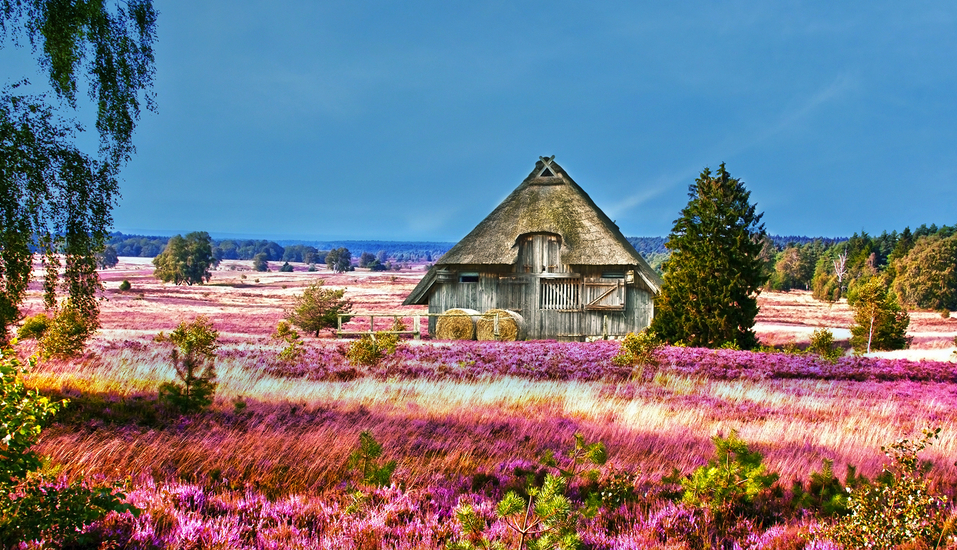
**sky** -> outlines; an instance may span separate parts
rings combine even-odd
[[[134,138],[137,153],[121,174],[121,198],[113,212],[115,231],[151,235],[203,230],[213,235],[302,240],[343,239],[458,241],[528,176],[539,156],[552,156],[628,236],[666,236],[688,200],[688,188],[703,169],[725,163],[730,174],[744,182],[770,234],[834,237],[957,221],[957,3],[910,1],[739,2],[720,0],[677,2],[436,2],[153,0],[159,14],[154,88],[158,109],[143,114]],[[7,41],[0,53],[2,81],[43,81],[28,48],[17,50]],[[92,129],[89,107],[77,116]]]

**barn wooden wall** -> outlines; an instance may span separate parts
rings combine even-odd
[[[650,324],[653,314],[652,292],[639,281],[624,286],[624,310],[586,310],[580,305],[575,310],[542,309],[542,279],[558,282],[584,281],[606,285],[599,288],[585,288],[578,297],[578,304],[598,296],[606,289],[613,289],[612,299],[619,291],[614,286],[623,283],[622,279],[600,277],[605,270],[600,267],[583,267],[572,273],[516,273],[513,269],[491,270],[485,265],[476,282],[459,282],[458,274],[471,271],[466,267],[459,269],[453,281],[436,283],[432,290],[429,305],[429,313],[440,313],[453,308],[468,308],[483,312],[492,308],[508,309],[520,313],[525,320],[529,339],[580,339],[599,336],[606,332],[610,337],[621,337],[630,332],[640,331]],[[436,319],[431,317],[429,323],[430,334],[434,334]]]

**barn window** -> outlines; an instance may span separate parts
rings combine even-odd
[[[581,283],[581,279],[565,278],[558,279],[541,279],[540,296],[540,309],[545,310],[576,310],[580,308],[581,304],[580,295]]]
[[[603,272],[601,275],[602,278],[611,279],[625,279],[625,272],[614,271],[612,272]]]
[[[519,239],[520,249],[516,271],[528,273],[558,273],[564,271],[561,261],[561,237],[555,234],[543,233],[522,235]]]
[[[479,281],[479,276],[478,272],[462,272],[459,278],[459,282],[466,283],[473,283]]]

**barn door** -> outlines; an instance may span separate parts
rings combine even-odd
[[[620,311],[625,310],[626,300],[626,292],[625,281],[622,279],[586,280],[583,285],[583,302],[585,310],[597,310]]]

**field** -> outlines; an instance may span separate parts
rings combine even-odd
[[[609,454],[601,488],[619,478],[621,502],[606,503],[596,517],[581,520],[579,533],[589,548],[704,548],[718,530],[702,512],[671,501],[660,478],[676,469],[685,474],[708,461],[713,451],[712,436],[736,433],[762,455],[784,490],[762,515],[741,519],[720,532],[743,548],[829,548],[829,542],[808,542],[802,535],[814,530],[818,520],[786,505],[792,483],[806,479],[828,459],[841,479],[848,465],[871,478],[886,464],[880,447],[928,427],[942,427],[941,438],[921,456],[935,465],[929,474],[935,492],[957,495],[957,372],[951,359],[957,320],[928,312],[911,312],[912,349],[906,354],[841,359],[835,366],[805,355],[667,348],[656,367],[637,370],[613,364],[618,342],[454,343],[408,340],[375,368],[356,368],[344,358],[348,341],[306,335],[306,357],[290,365],[276,358],[281,346],[269,337],[297,293],[319,277],[330,287],[344,287],[362,312],[425,311],[399,305],[425,271],[310,273],[301,265],[292,273],[249,271],[249,262],[223,262],[207,286],[165,286],[153,280],[147,259],[122,258],[119,267],[102,272],[106,288],[101,329],[81,359],[42,363],[29,383],[72,403],[44,433],[39,450],[63,467],[64,475],[129,480],[131,501],[147,512],[139,517],[115,517],[96,527],[97,535],[136,548],[440,548],[460,535],[455,506],[470,502],[489,522],[489,533],[504,536],[509,529],[494,517],[494,506],[508,488],[522,488],[526,474],[544,471],[539,461],[546,452],[565,453],[579,432],[588,442],[603,441]],[[177,416],[156,403],[157,385],[174,378],[169,345],[153,342],[154,336],[198,315],[209,316],[220,333],[217,400],[210,411],[196,416]],[[813,329],[826,326],[845,339],[852,320],[847,304],[821,305],[804,292],[762,294],[757,331],[764,344],[806,343]],[[398,462],[390,487],[351,492],[362,481],[345,465],[365,429],[383,446],[383,459]],[[33,289],[26,309],[39,311],[39,288]],[[132,284],[130,292],[117,290],[124,278]],[[583,484],[571,487],[582,495],[590,489]],[[21,353],[34,349],[25,341]]]

